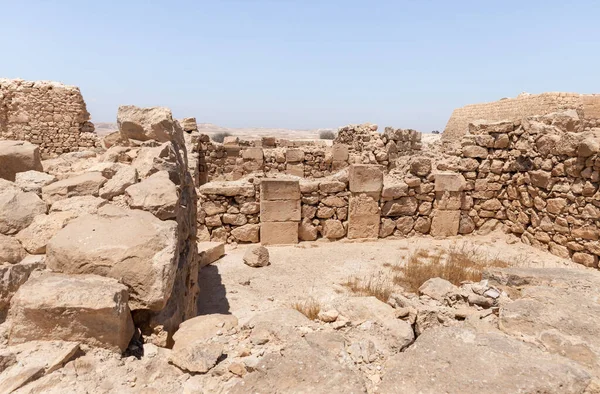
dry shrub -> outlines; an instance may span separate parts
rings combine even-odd
[[[321,306],[319,302],[313,298],[310,297],[303,301],[297,301],[292,304],[292,307],[303,314],[312,321],[317,318],[319,313],[321,310]]]
[[[227,132],[219,132],[217,133],[216,133],[211,137],[213,141],[221,143],[224,141],[225,137],[233,135],[231,133]]]
[[[431,251],[424,249],[419,249],[409,256],[405,264],[392,267],[398,274],[393,277],[394,283],[403,286],[407,291],[417,292],[420,286],[429,279],[437,277],[447,280],[455,285],[459,285],[465,281],[477,282],[481,280],[484,269],[488,267],[506,267],[510,264],[497,257],[491,257],[475,248],[464,245],[460,247],[454,246],[447,250],[438,249]]]
[[[345,282],[342,285],[346,287],[351,291],[362,296],[373,296],[383,302],[387,302],[393,291],[393,284],[389,278],[379,273],[363,278],[359,278],[355,276],[351,277]]]
[[[320,139],[329,140],[334,140],[335,138],[335,133],[331,130],[322,130],[320,131],[319,132],[319,137]]]

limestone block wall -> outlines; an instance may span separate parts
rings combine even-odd
[[[568,109],[573,109],[577,110],[584,123],[584,129],[600,126],[600,95],[585,95],[573,93],[560,93],[553,92],[538,94],[522,94],[515,98],[507,98],[494,102],[468,105],[454,110],[447,124],[442,137],[443,141],[454,141],[458,140],[467,133],[469,123],[479,120],[497,121],[506,120],[518,120],[530,116],[543,115]]]
[[[79,89],[73,86],[68,86],[55,82],[0,79],[0,139],[23,140],[39,145],[43,154],[59,154],[96,146],[97,140],[93,125],[90,121],[90,115]]]
[[[383,134],[378,133],[375,125],[365,124],[345,126],[339,129],[338,135],[331,147],[323,141],[291,141],[283,139],[264,138],[260,141],[246,141],[233,137],[227,137],[222,144],[211,141],[207,135],[200,136],[201,144],[199,150],[204,159],[203,169],[207,181],[224,180],[236,180],[253,173],[268,175],[284,174],[307,178],[322,178],[327,177],[351,164],[378,164],[391,169],[398,157],[415,154],[421,151],[421,133],[411,129],[396,129],[388,127]]]

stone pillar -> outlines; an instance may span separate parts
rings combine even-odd
[[[377,239],[379,235],[380,215],[379,201],[383,184],[383,173],[381,167],[377,165],[356,164],[351,166],[349,170],[349,180],[351,195],[349,203],[348,239],[353,239],[370,238]]]
[[[262,179],[260,186],[260,215],[261,225],[260,232],[261,244],[266,245],[291,244],[298,244],[298,229],[301,218],[301,197],[299,184],[299,180],[275,179]]]
[[[461,214],[461,208],[463,196],[463,192],[466,182],[464,177],[460,173],[445,172],[435,174],[435,189],[436,195],[435,206],[430,233],[433,236],[458,236]]]

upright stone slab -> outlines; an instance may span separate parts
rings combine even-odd
[[[458,232],[460,220],[460,210],[436,210],[433,215],[430,232],[431,236],[440,236],[444,237],[449,236],[454,236],[458,235]]]
[[[260,238],[262,244],[266,245],[289,244],[294,244],[298,242],[298,229],[301,218],[300,187],[298,180],[280,179],[263,179],[260,186],[261,190],[260,217],[261,221]]]
[[[364,193],[370,196],[375,200],[378,201],[383,187],[383,173],[381,168],[379,165],[355,164],[350,166],[349,175],[349,179],[350,191],[353,193]]]
[[[380,210],[378,202],[371,197],[364,194],[357,196],[350,197],[349,208],[348,239],[372,238],[377,239],[379,235],[380,217]]]
[[[275,245],[298,244],[298,234],[299,222],[262,222],[260,232],[261,244],[266,245]]]
[[[287,179],[262,179],[260,187],[261,193],[260,200],[292,200],[301,198],[300,191],[299,181]]]

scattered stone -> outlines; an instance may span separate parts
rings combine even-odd
[[[251,267],[264,267],[270,265],[269,257],[269,253],[268,249],[263,246],[249,246],[244,255],[243,260],[245,264]]]

